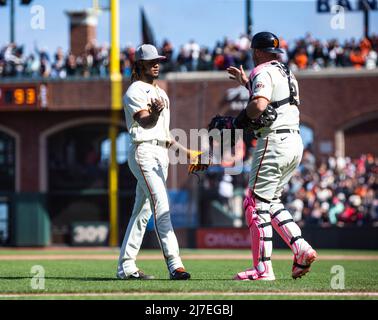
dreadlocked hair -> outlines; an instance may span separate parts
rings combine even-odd
[[[141,61],[135,61],[133,65],[131,77],[131,83],[132,83],[141,79],[142,75],[142,71],[143,69]]]

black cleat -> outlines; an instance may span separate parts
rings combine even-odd
[[[144,274],[144,272],[140,270],[138,270],[138,271],[130,275],[125,277],[121,277],[118,275],[116,276],[120,279],[125,280],[151,280],[155,279],[155,277],[151,275],[148,275]]]
[[[190,279],[191,275],[187,272],[186,272],[184,268],[178,268],[172,273],[170,273],[170,279],[173,280],[186,280]]]

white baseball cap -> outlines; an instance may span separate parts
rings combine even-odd
[[[135,59],[136,61],[143,60],[155,60],[157,59],[162,60],[167,58],[164,56],[159,55],[157,50],[156,47],[150,44],[143,44],[136,49],[135,55]]]

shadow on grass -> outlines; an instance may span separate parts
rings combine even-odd
[[[207,278],[205,279],[193,279],[193,278],[189,280],[171,280],[167,278],[156,278],[152,280],[138,280],[140,279],[132,280],[124,280],[118,279],[115,277],[73,277],[45,276],[44,279],[49,280],[61,280],[84,281],[97,281],[99,282],[104,281],[102,282],[111,281],[129,281],[133,282],[138,281],[148,282],[152,281],[171,281],[175,282],[180,281],[186,281],[195,282],[199,281],[201,282],[205,280],[208,281],[217,281],[215,280],[224,281],[236,281],[234,280],[229,278],[223,279],[218,279],[220,278],[214,279]],[[0,281],[3,280],[24,280],[28,279],[30,280],[34,278],[30,276],[0,276]]]

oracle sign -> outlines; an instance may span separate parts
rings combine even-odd
[[[229,248],[237,249],[241,249],[250,248],[250,234],[248,229],[224,228],[211,228],[207,229],[198,229],[196,235],[197,244],[197,248],[208,248],[231,249]]]

